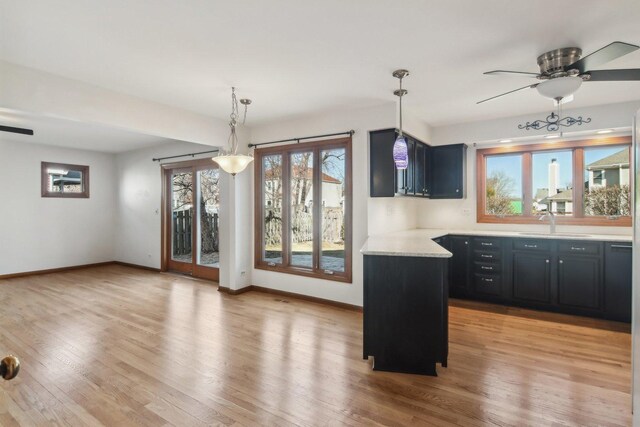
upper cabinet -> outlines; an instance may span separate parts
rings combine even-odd
[[[406,170],[396,170],[393,158],[393,145],[398,134],[395,128],[370,132],[370,197],[412,196],[429,198],[452,199],[465,197],[466,145],[460,144],[432,147],[405,133],[409,155],[409,164]]]
[[[437,199],[458,199],[466,197],[465,185],[466,169],[466,154],[467,146],[464,144],[456,144],[452,145],[436,146],[431,147],[431,162],[430,166],[431,180],[431,187],[430,198]]]

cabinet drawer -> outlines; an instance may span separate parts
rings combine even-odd
[[[490,295],[496,295],[496,296],[501,294],[501,276],[497,275],[481,274],[474,274],[474,283],[475,291],[478,293]]]
[[[497,238],[491,238],[477,237],[473,239],[473,244],[475,249],[484,250],[499,249],[501,246],[501,240]]]
[[[501,252],[497,251],[491,251],[487,250],[483,251],[478,250],[473,252],[473,260],[477,262],[483,262],[487,263],[492,262],[498,262],[501,258]]]
[[[514,249],[518,250],[537,251],[549,251],[551,248],[551,242],[547,240],[518,239],[515,239],[513,245]]]
[[[480,274],[484,275],[489,274],[493,275],[494,274],[499,274],[501,271],[501,265],[502,264],[498,263],[475,262],[474,263],[474,271],[476,274]]]
[[[597,242],[573,241],[559,241],[558,246],[558,252],[566,254],[570,253],[573,254],[579,254],[596,255],[600,254],[601,243]]]

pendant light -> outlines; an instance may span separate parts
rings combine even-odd
[[[232,86],[232,111],[229,124],[231,131],[228,142],[229,147],[229,151],[220,151],[219,155],[211,159],[218,164],[222,170],[234,176],[238,173],[243,171],[253,160],[253,156],[237,154],[238,142],[236,131],[239,113],[238,102],[235,92],[235,88]],[[247,107],[253,102],[249,99],[240,99],[239,101],[244,107],[244,115],[242,124],[244,124],[246,119]]]
[[[396,168],[400,170],[407,169],[408,165],[408,153],[407,142],[403,135],[402,124],[402,97],[408,93],[405,89],[402,88],[402,79],[409,75],[409,71],[404,69],[399,69],[392,73],[393,76],[399,79],[399,89],[394,91],[394,95],[399,96],[399,133],[395,141],[393,148],[393,157]]]

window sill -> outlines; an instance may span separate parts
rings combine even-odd
[[[292,267],[275,266],[271,266],[261,263],[256,263],[254,267],[257,269],[262,270],[280,273],[289,274],[324,280],[326,280],[347,283],[352,283],[352,279],[351,275],[342,273],[343,274],[334,274],[332,275],[323,273],[315,272],[309,269]]]

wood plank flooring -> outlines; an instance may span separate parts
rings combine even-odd
[[[10,352],[21,357],[22,369],[16,380],[0,383],[0,426],[24,425],[127,426],[284,425],[322,426],[327,425],[466,425],[590,425],[630,425],[630,337],[627,325],[453,300],[450,312],[450,368],[438,368],[438,378],[370,371],[370,362],[362,359],[362,315],[358,312],[254,291],[232,297],[217,291],[215,284],[116,265],[0,281],[0,356]]]

